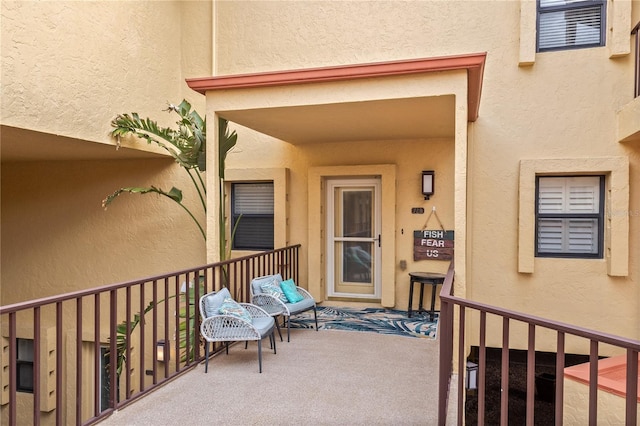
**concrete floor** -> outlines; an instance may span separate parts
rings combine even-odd
[[[103,421],[100,425],[148,425],[181,424],[198,425],[213,424],[236,425],[310,424],[327,425],[437,425],[438,375],[438,344],[436,340],[357,332],[329,330],[297,330],[293,329],[290,342],[278,342],[276,355],[269,348],[268,340],[263,341],[263,373],[258,373],[257,344],[253,341],[245,351],[244,344],[232,346],[228,355],[221,354],[209,360],[209,371],[205,374],[203,364],[136,402],[116,412]],[[450,404],[448,423],[454,422],[455,404]]]

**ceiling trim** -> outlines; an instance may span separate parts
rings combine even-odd
[[[459,70],[466,70],[468,78],[468,121],[473,122],[478,118],[486,52],[481,53],[384,62],[292,70],[245,74],[228,75],[186,79],[188,86],[195,91],[204,94],[208,91],[280,86],[337,81],[436,72]]]

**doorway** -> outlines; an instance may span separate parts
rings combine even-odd
[[[326,257],[327,297],[338,298],[377,300],[381,299],[381,202],[381,186],[379,178],[348,178],[327,180],[326,191],[326,224],[327,234]]]

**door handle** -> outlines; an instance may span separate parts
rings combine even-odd
[[[381,247],[381,234],[379,234],[377,239],[374,239],[374,241],[378,241],[378,247]]]

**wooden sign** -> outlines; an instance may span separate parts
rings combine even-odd
[[[414,232],[414,261],[421,260],[452,260],[454,251],[454,230],[445,231],[441,230],[419,230]]]

